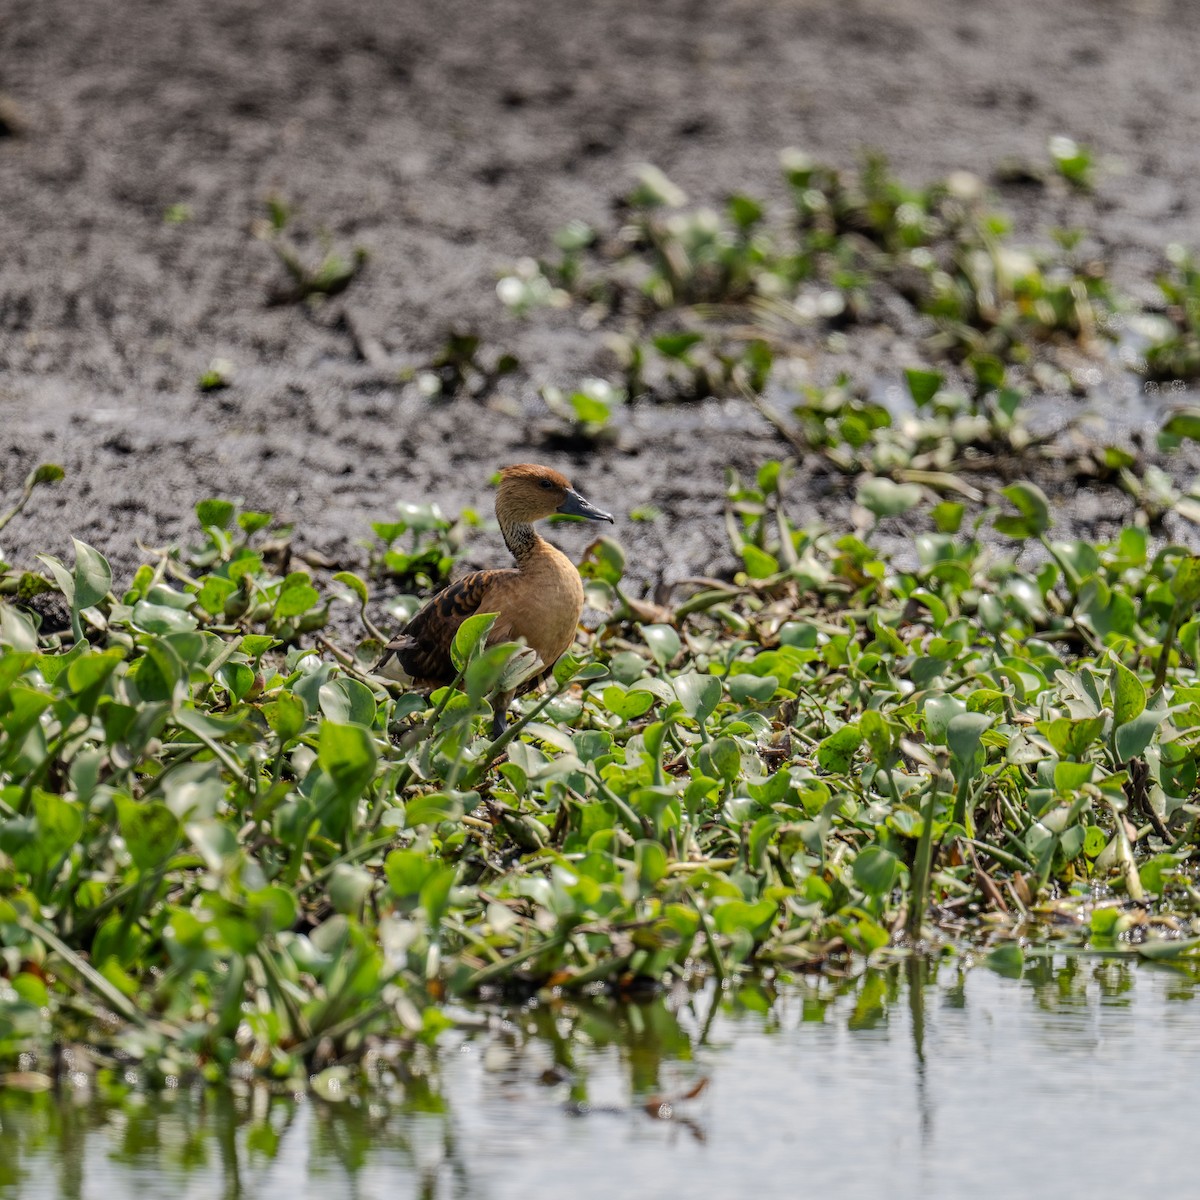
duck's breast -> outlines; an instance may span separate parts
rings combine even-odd
[[[552,547],[546,546],[548,553],[541,554],[521,572],[518,578],[506,582],[504,595],[497,597],[501,619],[497,623],[495,640],[522,638],[539,656],[547,668],[572,645],[585,602],[583,586],[577,570],[567,557]]]

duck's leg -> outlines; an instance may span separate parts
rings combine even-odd
[[[507,718],[509,709],[515,694],[515,690],[509,690],[495,695],[492,701],[494,716],[491,734],[493,741],[497,740],[506,731],[508,723]]]

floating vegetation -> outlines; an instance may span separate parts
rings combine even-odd
[[[689,206],[686,195],[656,168],[643,166],[636,186],[621,203],[625,224],[604,236],[577,221],[559,235],[557,257],[535,264],[528,259],[499,285],[499,295],[522,314],[542,303],[560,306],[568,294],[586,305],[589,324],[611,322],[615,351],[629,396],[676,400],[763,390],[775,360],[788,360],[819,337],[854,324],[902,319],[914,328],[932,323],[921,337],[930,360],[959,364],[988,358],[998,371],[1027,367],[1061,343],[1092,349],[1113,308],[1102,261],[1082,254],[1083,235],[1062,232],[1048,249],[1033,250],[1013,245],[1007,219],[988,210],[982,181],[962,171],[924,189],[901,185],[881,157],[869,157],[857,174],[818,164],[797,151],[786,151],[781,160],[792,212],[780,216],[760,199],[737,193],[720,210]],[[1054,144],[1057,168],[1081,186],[1092,161],[1086,152],[1060,138]]]
[[[1160,333],[1145,350],[1145,374],[1152,380],[1192,380],[1200,376],[1200,273],[1191,254],[1181,246],[1173,245],[1166,251],[1171,270],[1159,276],[1158,283],[1166,305],[1165,321]]]
[[[902,570],[860,536],[802,529],[787,512],[787,463],[771,462],[750,483],[730,475],[726,526],[743,571],[643,602],[628,594],[620,545],[601,537],[582,562],[589,605],[602,616],[499,740],[489,740],[489,696],[509,663],[470,623],[455,642],[459,680],[424,697],[371,674],[378,648],[369,582],[346,571],[328,580],[299,568],[284,528],[220,499],[200,503],[196,544],[163,549],[121,586],[101,554],[77,541],[73,565],[44,555],[45,571],[0,573],[0,938],[4,944],[0,1061],[80,1040],[113,1062],[137,1060],[147,1080],[241,1070],[287,1080],[361,1055],[376,1034],[431,1037],[449,1021],[445,999],[602,988],[628,992],[708,975],[719,981],[846,964],[884,951],[980,945],[998,969],[1019,959],[1021,937],[1163,958],[1193,953],[1199,932],[1191,864],[1200,812],[1193,802],[1200,751],[1200,559],[1131,527],[1110,545],[1054,540],[1049,502],[1035,485],[1017,481],[965,531],[962,505],[940,503]],[[412,513],[376,527],[384,572],[429,587],[457,547],[440,515]],[[923,488],[877,477],[859,485],[858,501],[876,524],[921,508]],[[369,635],[357,645],[324,631],[332,605],[361,611]],[[976,533],[985,519],[1013,548],[1012,558],[985,547]]]

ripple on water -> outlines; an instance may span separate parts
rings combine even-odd
[[[1164,1122],[1191,1112],[1200,1060],[1200,1014],[1194,975],[1110,958],[1032,959],[1019,982],[950,964],[902,964],[839,983],[821,978],[781,988],[772,1005],[758,988],[730,994],[715,1005],[711,989],[634,1006],[563,1003],[448,1035],[399,1090],[335,1103],[284,1096],[207,1094],[184,1087],[159,1097],[106,1098],[102,1086],[63,1094],[0,1092],[0,1197],[167,1195],[338,1200],[342,1196],[522,1198],[567,1195],[574,1199],[828,1195],[936,1198],[1138,1194],[1134,1188],[1188,1189],[1193,1174],[1186,1155],[1158,1152]]]

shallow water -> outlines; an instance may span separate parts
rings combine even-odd
[[[181,1089],[154,1098],[114,1084],[71,1095],[0,1093],[0,1197],[141,1197],[433,1198],[788,1197],[1020,1197],[1145,1195],[1146,1188],[1192,1195],[1195,1176],[1186,1129],[1200,1088],[1200,1013],[1194,974],[1124,961],[1062,956],[1029,963],[1021,980],[912,962],[839,983],[825,979],[787,988],[773,998],[750,988],[713,1003],[712,991],[635,1005],[565,1005],[500,1014],[474,1013],[477,1029],[445,1033],[434,1051],[397,1060],[401,1082],[337,1103],[248,1091],[238,1094]],[[693,1099],[680,1098],[705,1078],[708,1086]]]

